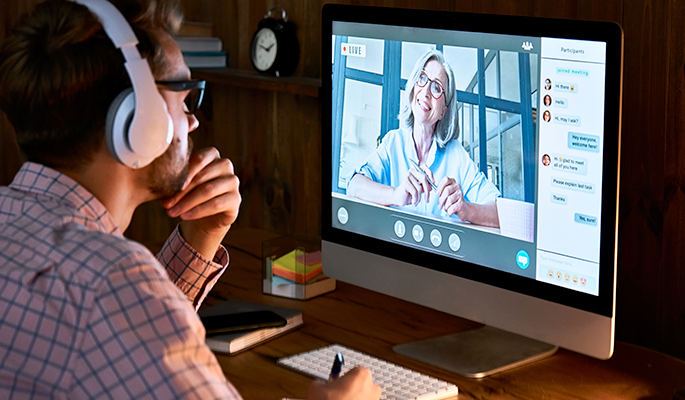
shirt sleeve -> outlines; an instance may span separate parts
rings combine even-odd
[[[401,152],[401,149],[396,150],[393,148],[395,143],[394,136],[396,131],[390,131],[383,139],[375,151],[368,156],[364,163],[352,172],[349,176],[347,180],[348,185],[354,175],[359,174],[363,175],[375,182],[387,185],[391,185],[390,171],[391,169],[391,158],[390,154],[394,152]]]
[[[222,245],[218,248],[213,260],[209,260],[189,245],[181,235],[178,225],[168,239],[157,256],[157,260],[164,266],[171,281],[184,292],[197,311],[204,299],[227,268],[229,260],[228,252]]]
[[[240,399],[240,395],[224,376],[216,358],[204,342],[204,330],[198,316],[182,293],[170,282],[163,268],[150,258],[117,270],[109,275],[96,292],[92,314],[87,320],[83,342],[79,349],[70,398],[151,399]]]

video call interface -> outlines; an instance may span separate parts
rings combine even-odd
[[[606,46],[602,42],[465,32],[341,22],[333,22],[332,49],[332,225],[336,228],[598,296]],[[435,188],[443,181],[460,186],[462,201],[492,206],[500,227],[464,221],[441,205]],[[423,175],[433,185],[404,206],[386,204],[388,199],[370,192],[353,196],[347,189],[365,179],[390,190],[409,178]],[[414,134],[434,122],[433,142],[424,163],[432,176],[419,170]],[[469,264],[455,263],[457,269]]]

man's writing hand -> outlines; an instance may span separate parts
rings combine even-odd
[[[378,400],[381,395],[381,388],[377,385],[373,383],[371,373],[367,368],[355,367],[339,379],[331,381],[327,383],[316,381],[309,386],[307,400]]]

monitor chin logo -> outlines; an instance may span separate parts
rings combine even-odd
[[[532,42],[523,42],[522,47],[524,50],[529,51],[533,49],[533,45]]]

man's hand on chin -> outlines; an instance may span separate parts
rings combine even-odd
[[[239,191],[239,178],[235,175],[232,162],[226,158],[222,158],[216,148],[206,148],[195,153],[190,157],[188,178],[181,192],[161,201],[170,217],[179,217],[183,220],[180,225],[181,234],[188,243],[207,258],[211,260],[226,234],[238,215],[241,198]]]

